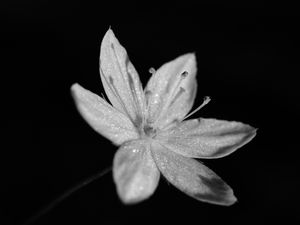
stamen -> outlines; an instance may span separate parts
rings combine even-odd
[[[106,98],[105,97],[105,96],[102,92],[101,95],[104,100],[104,101],[108,102]]]
[[[101,65],[100,66],[100,73],[104,79],[104,80],[107,84],[107,85],[112,92],[114,94],[121,105],[124,111],[133,123],[133,119],[130,115],[121,98],[116,88],[115,89],[113,78],[110,76],[108,77],[109,81],[108,81],[106,76],[104,74],[102,70]]]
[[[128,65],[130,61],[129,62],[129,57],[126,55],[125,61],[126,71],[123,71],[121,66],[122,64],[119,60],[113,43],[111,43],[111,48],[113,52],[115,59],[116,59],[118,68],[122,76],[121,76],[124,82],[126,81],[126,77],[128,77],[129,87],[133,96],[133,101],[136,103],[132,105],[135,109],[137,114],[141,114],[142,111],[140,107],[139,106],[136,93],[134,86],[134,83],[130,73],[129,73],[128,69]],[[126,72],[127,72],[128,76],[125,76],[127,75],[123,73]]]
[[[188,73],[189,72],[185,71],[181,73],[180,76],[179,80],[177,80],[177,84],[176,85],[174,89],[173,87],[173,91],[172,96],[170,99],[173,99],[175,94],[177,94],[176,92],[183,80],[187,77]],[[168,91],[169,87],[167,87],[167,89]],[[169,82],[169,85],[168,86],[171,84]]]
[[[169,93],[171,86],[173,86],[174,84],[175,81],[176,82],[175,86],[176,84],[175,88],[173,88],[173,94],[172,94],[173,96],[175,91],[176,92],[182,81],[188,76],[188,72],[187,71],[183,71],[179,76],[180,76],[179,79],[174,80],[174,82],[170,82],[167,85],[165,93],[167,93],[165,94]],[[171,100],[173,98],[172,96]]]
[[[188,72],[186,71],[185,71],[181,73],[180,78],[175,88],[174,87],[174,92],[177,92],[175,91],[179,88],[178,87],[180,88],[179,92],[178,92],[171,97],[172,101],[171,100],[170,106],[174,103],[176,99],[178,99],[179,96],[184,92],[185,92],[185,89],[181,87],[179,87],[183,80],[188,76]]]
[[[129,86],[134,98],[134,101],[138,100],[134,97],[136,97],[136,94],[134,86],[134,82],[132,78],[130,73],[127,71],[128,74],[128,78]],[[137,105],[137,102],[136,103]]]
[[[131,74],[128,70],[127,68],[128,79],[129,85],[133,98],[134,104],[135,102],[134,106],[136,110],[137,115],[139,114],[141,115],[142,113],[142,109],[141,109],[139,104],[138,99],[135,88],[133,79]]]
[[[173,99],[172,97],[172,100],[170,104],[170,106],[183,94],[186,90],[184,88],[180,87],[179,91],[177,93],[174,97]]]
[[[112,86],[114,86],[113,82],[114,84],[113,79],[110,75],[109,77],[109,81]]]
[[[171,83],[173,87],[171,91],[172,92],[168,102],[165,102],[163,108],[160,112],[157,119],[156,118],[157,122],[163,114],[164,116],[165,111],[181,96],[186,90],[180,86],[183,80],[187,77],[189,73],[186,71],[184,71],[179,75],[180,77],[176,79],[174,86],[173,83],[169,82],[166,88],[166,95],[169,91]],[[179,92],[178,90],[179,88]]]
[[[143,119],[140,115],[137,115],[135,120],[134,123],[135,127],[138,129],[140,129],[142,126],[144,120]]]
[[[145,90],[145,95],[146,105],[148,108],[149,98],[152,93],[151,91],[147,90]]]
[[[184,120],[192,115],[198,111],[203,107],[209,103],[211,99],[209,96],[205,96],[202,104],[193,111],[183,118],[183,120]]]

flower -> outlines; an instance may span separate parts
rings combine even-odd
[[[115,155],[113,163],[113,177],[119,197],[126,204],[139,202],[151,196],[157,187],[161,173],[171,184],[195,199],[210,203],[222,205],[230,205],[237,201],[231,188],[215,173],[194,158],[220,158],[228,155],[251,140],[256,134],[256,129],[240,122],[201,118],[197,119],[184,120],[189,116],[209,102],[209,98],[205,99],[203,104],[187,116],[193,105],[197,90],[196,73],[196,60],[195,55],[191,53],[183,55],[165,64],[156,71],[151,69],[152,75],[144,91],[137,73],[129,59],[125,49],[121,46],[110,28],[102,39],[100,58],[100,75],[105,91],[110,102],[85,89],[78,84],[73,84],[71,89],[75,102],[80,113],[89,125],[96,131],[120,147]]]

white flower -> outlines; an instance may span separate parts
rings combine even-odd
[[[199,118],[184,121],[193,105],[197,90],[196,73],[197,69],[195,55],[190,53],[181,56],[172,61],[165,64],[156,71],[151,69],[152,76],[144,91],[137,73],[129,59],[125,49],[121,46],[110,28],[105,35],[101,44],[100,65],[100,75],[106,93],[111,104],[104,99],[76,84],[71,87],[72,93],[79,111],[90,126],[96,131],[120,147],[115,156],[113,164],[113,176],[120,199],[125,203],[136,203],[145,199],[152,195],[158,184],[161,172],[166,179],[176,187],[192,197],[201,201],[222,205],[231,205],[237,200],[231,188],[218,176],[208,168],[193,158],[220,158],[228,155],[251,140],[256,135],[256,129],[250,126],[239,122]],[[210,100],[206,99],[198,110]]]

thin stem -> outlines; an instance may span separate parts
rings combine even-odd
[[[51,202],[35,214],[22,224],[23,225],[30,225],[34,223],[39,219],[50,211],[56,206],[62,202],[63,200],[67,198],[80,189],[89,184],[108,173],[111,169],[111,167],[109,167],[93,175],[82,181],[76,185],[72,187],[56,198]]]

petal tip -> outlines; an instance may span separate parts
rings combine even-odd
[[[228,193],[228,197],[226,201],[224,201],[222,205],[226,206],[230,206],[236,203],[237,203],[238,200],[237,199],[232,190],[231,189],[231,193]]]
[[[114,33],[111,27],[112,26],[110,26],[106,33],[106,34],[110,35],[114,35]]]
[[[197,63],[196,56],[195,52],[191,52],[184,55],[186,57],[186,61],[193,67],[197,68]]]
[[[76,99],[77,101],[78,96],[81,96],[83,94],[84,88],[80,85],[77,83],[73,83],[75,84],[72,84],[70,89],[71,95],[75,101]]]
[[[188,59],[186,60],[196,61],[196,53],[194,52],[190,52],[183,55],[184,56]]]
[[[215,175],[214,177],[209,178],[199,175],[199,176],[204,185],[209,188],[209,191],[205,193],[196,193],[194,197],[199,200],[202,201],[218,205],[225,206],[229,206],[234,204],[237,200],[231,187],[225,183],[222,179]]]
[[[135,191],[131,190],[122,190],[119,188],[117,188],[117,191],[119,198],[123,204],[128,205],[133,205],[141,202],[148,199],[152,195],[154,191],[149,193],[148,192],[136,193]]]
[[[116,39],[116,38],[114,33],[112,29],[111,28],[110,26],[109,28],[106,32],[103,38],[103,42],[102,40],[103,43],[105,39],[107,41],[114,42],[112,41]]]
[[[76,98],[76,93],[78,92],[78,88],[79,90],[81,86],[77,83],[73,83],[75,84],[72,84],[70,88],[71,95],[75,100]]]
[[[248,124],[248,129],[249,127],[245,140],[246,138],[246,143],[250,142],[256,135],[257,133],[258,128],[253,127],[249,125]]]
[[[125,196],[123,194],[123,196],[119,194],[119,198],[124,205],[132,205],[140,203],[140,202],[145,200],[149,197],[145,198],[139,197],[133,198],[135,197]]]
[[[81,86],[77,83],[73,83],[75,84],[72,84],[70,89],[72,90],[70,91],[73,91],[80,87]]]

